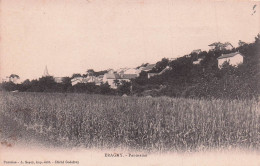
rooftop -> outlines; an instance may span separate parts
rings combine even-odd
[[[242,56],[244,56],[242,54],[238,52],[233,52],[235,53],[223,54],[219,57],[216,59],[221,59],[226,58],[233,57],[238,54]]]
[[[142,69],[143,70],[151,70],[157,65],[155,64],[148,64],[147,66]]]

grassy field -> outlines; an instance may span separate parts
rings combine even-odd
[[[259,149],[260,145],[260,119],[259,102],[252,100],[234,100],[230,101],[226,100],[201,100],[178,98],[169,98],[165,97],[153,98],[130,97],[107,96],[82,94],[16,93],[0,93],[0,120],[1,144],[8,146],[13,146],[7,142],[18,140],[24,140],[28,143],[31,139],[40,142],[50,142],[51,146],[73,147],[96,148],[100,149],[107,148],[119,148],[154,151],[191,151],[204,150],[218,148],[238,148]]]

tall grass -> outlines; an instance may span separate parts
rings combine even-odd
[[[209,101],[205,100],[198,100],[179,98],[168,98],[164,97],[154,98],[128,97],[124,98],[120,97],[82,94],[26,93],[2,93],[0,103],[0,115],[14,120],[28,129],[32,129],[43,135],[53,142],[59,142],[66,146],[83,146],[89,148],[116,148],[121,147],[126,148],[146,150],[176,151],[183,150],[196,150],[214,148],[224,148],[231,147],[254,148],[259,149],[260,145],[260,117],[259,104],[253,100],[213,100]]]

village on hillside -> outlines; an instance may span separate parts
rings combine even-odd
[[[151,72],[157,64],[151,64],[147,63],[135,68],[121,68],[116,70],[112,69],[108,69],[104,74],[94,74],[94,70],[87,70],[86,74],[80,75],[82,74],[76,74],[71,77],[71,85],[73,86],[79,83],[93,83],[96,85],[100,85],[105,83],[109,83],[110,88],[115,89],[117,88],[119,84],[123,81],[130,82],[130,80],[139,77],[141,72],[147,72],[147,78],[149,79],[152,77],[163,74],[165,71],[172,70],[171,66],[166,66],[162,71],[158,72]],[[244,56],[238,52],[231,52],[233,53],[223,54],[217,58],[218,62],[218,67],[220,68],[226,62],[233,66],[236,66],[243,63]],[[217,42],[207,45],[210,47],[209,51],[220,50],[231,50],[234,48],[231,43],[227,42],[224,43]],[[12,82],[16,84],[21,83],[20,77],[16,74],[12,74],[1,80],[1,82]],[[205,57],[199,57],[193,61],[193,65],[199,65],[200,63]],[[192,51],[188,56],[189,58],[193,54],[199,55],[202,51],[201,49],[197,49]],[[46,66],[43,73],[43,77],[51,76],[53,75],[49,74],[47,66]],[[57,83],[62,83],[63,77],[57,77],[53,76],[54,80]],[[173,61],[178,58],[170,58],[169,61]]]

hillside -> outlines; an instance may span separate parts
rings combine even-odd
[[[200,98],[222,98],[235,99],[258,98],[260,93],[259,83],[260,73],[259,68],[260,70],[260,34],[258,34],[253,43],[239,42],[239,47],[230,49],[222,49],[223,45],[227,45],[227,43],[223,44],[216,42],[212,44],[216,47],[207,52],[206,51],[196,50],[189,54],[175,59],[164,58],[155,65],[146,63],[143,64],[134,69],[140,71],[137,76],[124,80],[120,80],[115,77],[114,80],[110,80],[110,84],[101,79],[109,72],[113,71],[112,69],[103,71],[95,71],[92,69],[88,70],[87,73],[82,75],[78,73],[74,74],[70,77],[64,77],[60,79],[60,82],[57,82],[55,77],[49,76],[42,77],[36,80],[27,80],[20,84],[16,84],[12,81],[0,83],[0,90],[5,91],[36,92],[64,92],[69,93],[74,92],[79,93],[98,94],[119,95],[128,94],[126,95],[145,96],[164,96],[177,97]],[[218,58],[223,54],[238,53],[243,57],[243,63],[235,67],[226,63],[223,64],[221,70],[218,65]],[[73,79],[80,82],[72,84]],[[116,84],[116,89],[110,86]],[[139,69],[143,67],[143,71]]]
[[[245,44],[231,50],[212,50],[207,52],[193,53],[184,56],[171,61],[166,58],[164,58],[160,61],[156,63],[156,67],[150,72],[146,73],[142,73],[140,77],[135,80],[134,79],[133,88],[134,93],[157,96],[166,95],[166,96],[183,97],[196,97],[200,98],[204,97],[225,98],[250,98],[259,96],[260,61],[259,63],[260,55],[260,34],[255,39],[255,43]],[[232,53],[234,52],[240,52],[244,57],[244,62],[236,67],[226,64],[225,63],[221,69],[218,68],[218,63],[217,58],[223,54]],[[157,73],[163,70],[167,66],[172,70],[168,70],[161,74],[148,79],[146,74],[151,73]],[[201,60],[199,64],[194,64],[192,63],[200,58]]]

